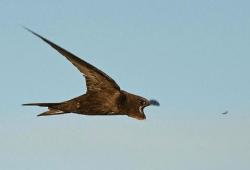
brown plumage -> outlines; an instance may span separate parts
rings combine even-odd
[[[147,119],[143,111],[144,107],[151,105],[160,105],[156,100],[148,100],[144,98],[127,92],[120,89],[119,85],[110,77],[106,74],[97,68],[90,64],[84,61],[73,54],[64,49],[52,42],[31,30],[25,27],[25,29],[38,37],[47,43],[65,57],[82,73],[86,80],[87,93],[80,96],[64,102],[56,103],[34,103],[22,104],[28,106],[35,106],[48,107],[48,111],[45,112],[38,115],[39,116],[55,115],[69,113],[74,113],[86,115],[126,115],[140,120]]]

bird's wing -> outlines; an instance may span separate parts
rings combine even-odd
[[[116,90],[120,91],[120,87],[119,86],[113,79],[103,72],[97,68],[90,64],[84,61],[78,57],[59,46],[45,38],[31,30],[25,27],[24,28],[33,34],[40,38],[47,43],[61,54],[67,58],[85,77],[86,79],[87,93],[92,92],[97,92],[101,90]]]

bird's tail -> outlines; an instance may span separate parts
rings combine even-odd
[[[49,110],[38,115],[36,116],[44,116],[55,115],[67,113],[68,112],[65,112],[61,110],[57,109],[57,107],[55,107],[61,103],[26,103],[28,104],[23,104],[23,106],[35,106],[48,107]]]
[[[57,105],[60,103],[28,103],[24,104],[21,105],[25,106],[35,106],[48,107],[52,107]]]

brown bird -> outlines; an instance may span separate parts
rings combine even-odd
[[[85,115],[126,115],[133,118],[140,120],[146,119],[146,117],[143,110],[146,106],[153,105],[159,106],[159,102],[155,100],[148,100],[140,96],[132,94],[120,89],[119,85],[110,77],[106,74],[97,68],[90,64],[84,61],[73,54],[62,48],[54,43],[31,30],[25,27],[24,28],[41,39],[47,43],[65,57],[82,73],[86,80],[87,93],[80,96],[67,101],[56,103],[34,103],[22,104],[28,106],[36,106],[47,107],[48,111],[42,113],[37,116],[45,116],[62,114],[69,113],[75,113]]]

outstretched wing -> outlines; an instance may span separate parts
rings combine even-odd
[[[97,92],[101,90],[116,90],[120,91],[120,87],[118,85],[113,79],[103,72],[97,68],[90,64],[84,61],[78,57],[59,46],[45,38],[31,30],[25,27],[24,28],[33,34],[40,38],[47,43],[61,54],[67,58],[85,77],[86,79],[87,93],[93,92]]]

